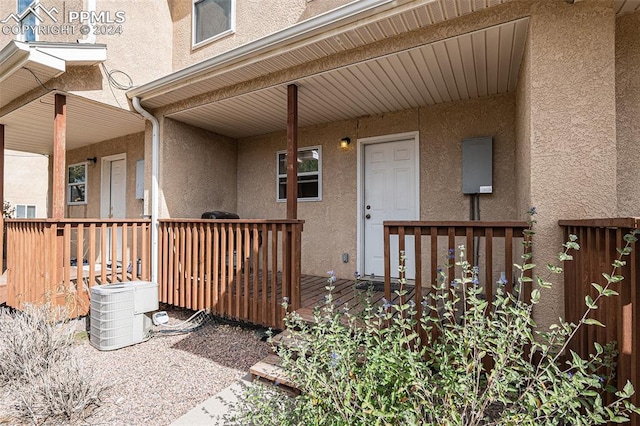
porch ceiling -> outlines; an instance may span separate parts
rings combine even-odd
[[[2,86],[0,93],[0,109],[12,101],[51,79],[64,73],[69,66],[80,66],[93,65],[103,62],[106,58],[106,46],[102,44],[84,44],[41,42],[22,42],[13,40],[6,44],[0,51],[0,82]]]
[[[514,91],[526,40],[528,17],[518,20],[351,65],[294,81],[299,87],[299,126],[304,126],[368,115],[379,114],[409,108]],[[171,118],[218,133],[239,138],[282,130],[286,127],[286,85],[281,85],[170,114]]]
[[[67,101],[66,149],[69,150],[130,134],[144,131],[145,126],[144,119],[138,114],[97,102],[78,96],[66,93],[61,93],[66,95]],[[45,154],[52,154],[54,123],[54,93],[53,91],[11,112],[0,118],[0,123],[5,125],[5,148],[7,149]]]
[[[515,87],[528,27],[528,18],[516,21],[355,64],[209,104],[170,113],[168,117],[215,132],[238,138],[284,130],[286,121],[286,84],[293,83],[299,85],[299,125],[304,126],[409,108],[512,91]],[[397,0],[391,3],[370,0],[371,9],[353,10],[359,2],[348,3],[329,20],[320,16],[285,29],[266,38],[240,47],[131,90],[127,96],[140,98],[146,108],[158,108],[270,74],[281,72],[296,66],[383,40],[407,32],[506,3],[513,0]],[[618,16],[640,10],[640,0],[614,0],[614,10]]]

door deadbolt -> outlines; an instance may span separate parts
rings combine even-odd
[[[366,207],[367,210],[370,210],[371,208],[370,204],[369,206],[368,204]]]

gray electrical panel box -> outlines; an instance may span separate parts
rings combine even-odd
[[[480,194],[493,192],[492,181],[492,137],[474,138],[464,139],[462,143],[462,190],[463,194]]]

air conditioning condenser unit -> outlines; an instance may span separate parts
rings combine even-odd
[[[132,281],[91,287],[90,332],[90,343],[99,350],[113,350],[145,341],[151,337],[152,322],[151,317],[146,313],[158,310],[159,306],[158,299],[158,284],[145,281]]]

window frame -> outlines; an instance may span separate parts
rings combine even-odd
[[[220,33],[206,39],[200,41],[196,41],[196,4],[206,0],[192,0],[191,15],[192,18],[191,23],[191,45],[192,49],[196,49],[220,39],[229,35],[235,33],[236,25],[236,0],[231,0],[230,24],[228,29]]]
[[[88,161],[67,165],[66,181],[67,185],[67,205],[84,205],[88,204]],[[79,182],[69,183],[69,172],[72,167],[76,167],[79,166],[84,166],[84,182]],[[71,201],[71,188],[75,186],[84,185],[84,201]]]
[[[298,147],[298,153],[305,151],[309,151],[318,150],[318,171],[314,172],[302,172],[298,171],[297,178],[304,176],[312,176],[317,175],[318,185],[318,197],[300,198],[299,194],[298,196],[297,202],[317,202],[322,201],[322,145],[318,145],[314,146]],[[283,203],[287,201],[286,194],[284,198],[280,198],[279,194],[280,194],[279,188],[280,182],[280,178],[287,177],[286,171],[283,175],[279,172],[280,156],[284,153],[286,159],[287,150],[282,150],[276,152],[276,202]],[[299,184],[298,178],[297,183]]]
[[[38,25],[38,19],[35,14],[29,12],[24,18],[20,20],[19,24],[21,28],[26,25]],[[19,36],[19,41],[26,42],[38,42],[38,32],[33,30],[33,40],[29,40],[27,33],[21,32]],[[23,12],[20,9],[20,0],[16,0],[16,11],[18,15]],[[40,2],[40,0],[32,0],[27,6],[27,8],[31,6],[37,6]],[[33,23],[26,22],[30,17],[33,19]]]
[[[28,219],[37,218],[37,206],[32,204],[17,204],[13,207],[15,208],[14,213],[14,217],[18,219]],[[25,216],[23,217],[18,216],[18,213],[19,207],[24,207],[25,212]],[[34,214],[33,217],[29,217],[28,213],[29,207],[33,207]]]

